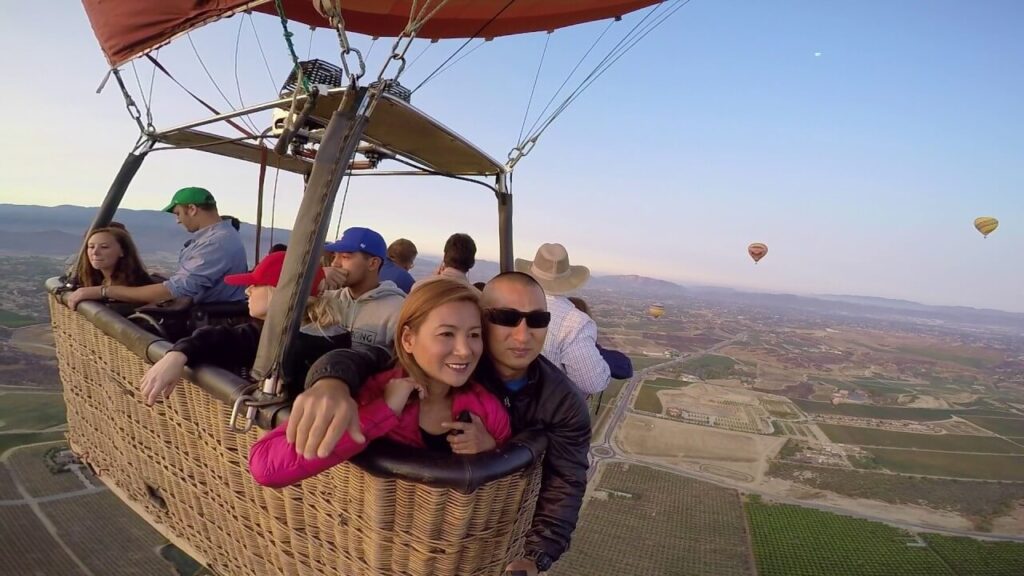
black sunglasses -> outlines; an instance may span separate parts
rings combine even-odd
[[[484,312],[486,319],[492,323],[500,326],[516,328],[525,317],[527,327],[534,329],[546,328],[549,324],[551,319],[551,314],[547,311],[539,311],[523,312],[519,310],[510,308],[486,308]]]

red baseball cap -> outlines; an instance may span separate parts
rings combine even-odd
[[[226,275],[223,280],[227,285],[240,286],[277,286],[283,269],[286,251],[279,251],[267,255],[251,272],[238,274]],[[325,277],[322,267],[317,266],[316,275],[312,284],[311,295],[316,295],[318,286]]]

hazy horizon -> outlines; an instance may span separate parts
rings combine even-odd
[[[868,2],[845,6],[806,3],[692,2],[652,33],[583,95],[549,130],[515,172],[515,256],[530,258],[541,242],[562,242],[573,259],[600,274],[635,274],[687,284],[793,294],[852,294],[1024,312],[1024,270],[1015,259],[1024,242],[1024,113],[1018,99],[1024,91],[1024,48],[1017,38],[1024,5],[1008,0],[981,4]],[[37,79],[40,60],[60,65],[59,83],[34,80],[1,96],[12,137],[0,144],[6,167],[0,175],[0,202],[43,205],[98,204],[137,134],[113,79],[98,97],[94,93],[107,69],[82,8],[54,13],[35,5],[18,4],[0,24],[2,36],[10,47],[33,46],[33,58],[10,58],[2,65],[7,78]],[[412,102],[502,160],[516,139],[545,41],[549,42],[527,126],[607,23],[601,22],[570,29],[491,41],[414,95]],[[437,252],[450,232],[465,231],[477,238],[481,258],[497,260],[496,208],[493,196],[478,187],[437,179],[362,178],[352,182],[342,226],[369,225],[390,238],[409,237],[426,253]],[[278,21],[267,15],[227,18],[190,35],[226,97],[238,106],[234,57],[239,32],[238,82],[246,105],[272,98],[290,69]],[[179,186],[202,185],[212,189],[225,211],[254,222],[258,167],[192,151],[151,153],[122,204],[125,208],[160,209]],[[200,66],[186,37],[160,50],[159,59],[184,84],[218,108],[227,107]],[[162,129],[207,113],[158,73],[152,99],[155,125]],[[413,88],[455,49],[457,42],[415,43],[403,83]],[[294,27],[299,55],[338,61],[332,33]],[[299,176],[280,175],[275,225],[290,228],[302,190]],[[123,67],[124,79],[142,106],[139,84],[148,92],[152,68],[146,61]],[[375,72],[390,44],[354,36]],[[971,227],[976,216],[997,216],[1002,225],[986,240]],[[639,16],[633,14],[614,26],[596,52],[604,53]],[[747,243],[767,242],[770,254],[756,267],[746,255]],[[269,79],[249,24],[256,28],[272,69]],[[45,23],[50,33],[41,41],[37,29]],[[267,178],[268,213],[274,177]]]

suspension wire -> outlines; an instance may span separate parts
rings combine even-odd
[[[418,85],[410,92],[414,93],[433,78],[439,74],[439,70],[447,64],[457,55],[474,39],[481,33],[514,3],[516,0],[509,0],[493,17],[486,22],[454,52],[445,60],[430,74]]]
[[[352,180],[351,171],[346,172],[346,182],[342,200],[339,211],[336,226],[335,235],[335,239],[340,238],[340,228],[342,220],[342,217],[346,203],[349,191],[349,186]]]
[[[412,61],[408,64],[408,68],[411,68],[436,42],[428,42],[426,45]]]
[[[377,37],[373,37],[370,46],[367,51],[365,57],[366,60],[369,61],[369,58],[376,43],[379,38]]]
[[[561,112],[574,97],[583,85],[594,76],[597,71],[607,62],[612,55],[616,53],[637,30],[658,10],[668,3],[662,3],[647,11],[643,16],[608,52],[580,82],[580,83],[552,113],[553,117]],[[534,135],[536,126],[551,119],[539,116],[531,128],[530,135],[527,140]],[[521,140],[517,146],[523,146],[526,142]],[[604,37],[604,31],[598,38]],[[570,75],[575,74],[575,67],[573,71]],[[591,52],[588,50],[587,55]]]
[[[275,221],[276,213],[276,202],[278,187],[278,180],[280,172],[280,167],[275,165],[275,173],[274,186],[272,196],[270,231],[269,245],[273,248],[274,242]]]
[[[566,109],[616,62],[652,31],[657,28],[680,9],[688,4],[692,0],[677,0],[674,7],[668,8],[649,23],[644,24],[664,6],[669,6],[672,0],[657,6],[646,14],[609,52],[537,129],[533,131],[510,152],[507,167],[511,170],[518,161],[530,151],[540,136],[561,114]]]
[[[571,97],[564,106],[567,107],[614,64],[638,43],[644,39],[648,34],[658,27],[678,10],[690,2],[692,0],[684,0],[662,16],[655,22],[647,26],[646,30],[630,41],[628,45],[624,48],[603,66],[603,68],[586,81],[586,84],[581,86]],[[564,112],[564,107],[558,113]]]
[[[310,30],[309,40],[307,50],[307,54],[306,61],[310,60],[311,52],[313,41],[314,34],[316,29],[315,27],[311,25]]]
[[[551,36],[551,32],[545,35],[545,42],[533,82],[531,89],[530,94],[517,140],[518,142],[522,141],[523,132],[524,132],[537,85],[548,47]]]
[[[481,40],[478,44],[468,51],[464,53],[458,58],[454,60],[448,64],[442,69],[438,71],[434,77],[435,79],[440,76],[453,67],[459,63],[463,59],[469,56],[481,47],[487,44],[487,40]]]
[[[586,59],[597,46],[603,38],[615,23],[616,19],[610,19],[607,25],[601,33],[581,57],[569,73],[541,111],[537,118],[531,126],[528,133],[532,133],[556,99],[566,85]],[[523,140],[520,135],[520,142]]]
[[[156,67],[151,65],[151,75],[148,98],[147,111],[147,116],[151,125],[152,123],[152,118],[149,112],[153,105],[153,92],[155,81]],[[158,60],[159,54],[160,49],[159,48],[154,51],[154,59]]]
[[[277,86],[272,72],[264,51],[256,29],[252,19],[252,14],[247,14],[249,23],[251,28],[266,69],[271,83],[272,88],[276,94],[277,92]]]
[[[232,111],[236,110],[234,105],[221,89],[207,67],[191,37],[190,32],[185,34],[201,66],[208,78],[222,98]],[[259,133],[259,128],[258,130],[248,117],[244,116],[238,118],[254,133]]]
[[[240,39],[244,22],[244,18],[239,18],[239,26],[236,34],[236,38],[234,50],[234,65],[233,70],[237,93],[239,100],[240,107],[244,108],[245,106],[240,85],[238,70],[238,59],[240,44]],[[259,132],[251,121],[247,123],[255,132]]]
[[[137,71],[134,60],[131,63],[133,71],[140,94],[140,97],[143,99],[146,118],[146,131],[150,131],[154,130],[153,124],[151,107],[141,83],[140,76]]]

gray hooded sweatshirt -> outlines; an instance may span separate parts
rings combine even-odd
[[[376,287],[353,300],[348,287],[338,290],[326,291],[323,296],[338,298],[344,311],[342,324],[351,331],[353,344],[357,342],[390,348],[393,344],[398,317],[406,294],[391,281],[383,281]]]

